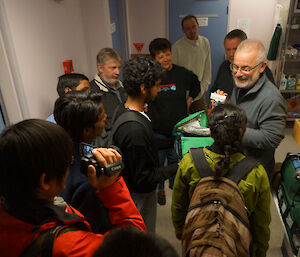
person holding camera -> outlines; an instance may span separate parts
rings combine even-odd
[[[73,145],[67,133],[59,125],[43,120],[32,119],[22,121],[5,129],[0,136],[0,251],[2,257],[37,256],[92,256],[102,242],[105,235],[92,233],[91,226],[83,216],[59,197],[57,197],[65,187],[73,157]],[[123,178],[117,173],[110,177],[104,175],[96,176],[96,168],[90,165],[87,172],[87,179],[90,186],[95,189],[95,193],[98,198],[109,211],[110,223],[117,227],[134,226],[143,231],[145,227],[143,220],[132,200]],[[93,150],[93,154],[99,166],[104,166],[122,160],[120,155],[116,150],[100,148]]]
[[[83,91],[72,91],[65,95],[58,98],[55,103],[54,110],[54,116],[58,125],[62,126],[72,139],[74,147],[74,161],[70,167],[70,173],[66,182],[66,186],[61,196],[69,203],[83,214],[90,223],[94,233],[103,233],[112,228],[112,226],[109,220],[108,211],[104,207],[97,194],[95,188],[91,186],[87,177],[80,170],[80,162],[81,158],[80,149],[80,143],[84,142],[85,143],[91,144],[95,138],[101,134],[105,125],[106,117],[102,101],[100,92],[87,90]]]

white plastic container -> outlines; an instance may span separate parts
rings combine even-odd
[[[280,90],[286,90],[287,80],[286,76],[283,74],[280,82]]]

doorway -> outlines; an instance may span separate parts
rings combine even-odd
[[[123,61],[125,61],[129,59],[128,37],[127,21],[126,4],[125,0],[109,0],[109,4],[110,20],[112,35],[112,42],[113,48],[119,52],[123,59]]]
[[[6,111],[4,107],[3,96],[2,98],[1,89],[0,92],[0,134],[6,125],[7,127],[8,121]]]

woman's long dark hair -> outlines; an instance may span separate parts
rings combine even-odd
[[[216,163],[215,168],[216,172],[215,176],[219,177],[224,169],[229,167],[230,160],[230,156],[234,153],[241,151],[242,138],[246,127],[247,120],[246,115],[244,111],[238,107],[231,104],[220,104],[214,108],[208,117],[208,126],[211,131],[211,136],[213,137],[215,146],[225,155]]]

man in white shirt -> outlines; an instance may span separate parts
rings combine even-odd
[[[194,15],[188,15],[183,18],[181,23],[183,31],[186,37],[184,37],[179,40],[174,44],[172,49],[173,63],[177,64],[186,68],[192,71],[197,75],[199,80],[201,84],[201,88],[200,93],[193,103],[194,107],[193,109],[196,111],[203,109],[205,101],[205,94],[211,82],[211,62],[210,45],[208,39],[198,34],[199,25],[197,19]]]

